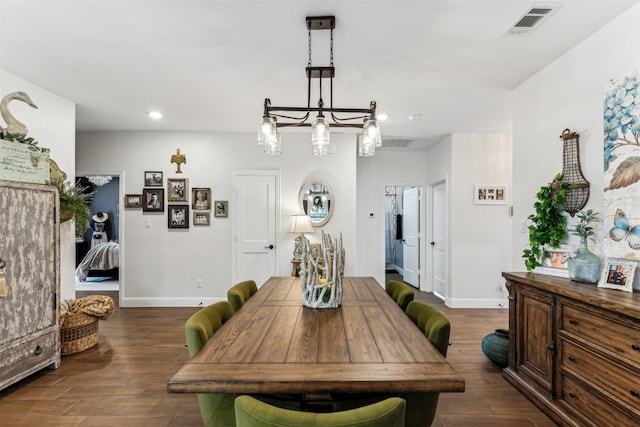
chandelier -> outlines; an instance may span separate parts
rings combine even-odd
[[[323,156],[329,154],[330,136],[330,127],[359,128],[363,130],[359,137],[358,152],[359,156],[374,156],[376,147],[382,146],[381,132],[376,117],[376,101],[371,101],[369,108],[337,108],[333,106],[333,79],[335,75],[335,68],[333,62],[333,30],[335,26],[335,16],[324,16],[320,17],[307,17],[306,21],[308,32],[308,60],[306,72],[308,82],[307,107],[286,107],[272,106],[269,97],[264,100],[264,111],[258,134],[258,144],[263,145],[265,153],[271,155],[281,155],[281,139],[280,128],[293,126],[304,127],[311,127],[311,136],[312,154],[316,156]],[[330,30],[330,66],[312,66],[311,42],[312,38],[312,32],[318,30]],[[311,100],[312,79],[318,80],[319,96],[316,107],[312,107]],[[322,84],[325,79],[329,79],[329,105],[326,107],[322,95]],[[336,114],[347,115],[339,118]],[[297,116],[293,114],[302,114]]]
[[[87,176],[86,178],[92,183],[97,186],[102,186],[108,183],[112,180],[112,176],[101,175],[98,175],[94,176]]]

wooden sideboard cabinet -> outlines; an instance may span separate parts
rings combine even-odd
[[[52,186],[4,181],[0,180],[0,257],[4,264],[3,272],[6,280],[6,292],[0,292],[0,390],[43,368],[58,367],[60,360],[59,327],[59,222],[58,217],[59,199],[57,189]]]
[[[509,326],[510,330],[509,363],[503,372],[505,378],[558,424],[570,426],[640,426],[640,294],[599,288],[595,285],[575,282],[568,279],[531,273],[505,273],[506,285],[509,292]]]

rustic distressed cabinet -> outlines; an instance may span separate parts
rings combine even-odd
[[[509,314],[510,334],[509,365],[503,372],[505,378],[560,425],[572,426],[640,426],[640,294],[599,288],[595,285],[579,283],[567,279],[530,273],[503,273],[509,293]]]
[[[46,367],[57,367],[60,362],[59,335],[59,230],[58,211],[59,201],[57,189],[52,186],[4,181],[0,181],[0,265],[5,265],[0,271],[0,280],[5,279],[0,294],[0,390],[33,373]]]

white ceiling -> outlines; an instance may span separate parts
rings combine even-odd
[[[335,15],[334,48],[334,107],[367,108],[371,100],[377,101],[378,113],[385,112],[390,116],[382,128],[386,144],[413,139],[412,147],[423,146],[453,132],[509,131],[510,127],[510,91],[639,1],[605,0],[535,2],[518,0],[378,1],[353,0],[333,1],[264,1],[44,0],[0,0],[0,68],[77,103],[77,130],[132,131],[130,130],[256,132],[264,98],[269,97],[274,105],[306,106],[307,16]],[[561,6],[544,22],[527,36],[504,36],[504,31],[532,6],[549,5]],[[313,66],[328,66],[327,32],[313,32]],[[166,116],[160,122],[150,120],[145,113],[156,108]],[[408,121],[408,114],[422,114],[419,120]]]

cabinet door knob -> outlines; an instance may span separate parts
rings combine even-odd
[[[34,355],[38,356],[39,355],[42,353],[42,347],[39,345],[37,345],[34,351]]]
[[[631,347],[632,349],[636,351],[640,351],[640,346],[636,344],[632,344]]]
[[[572,398],[576,398],[576,397],[575,393],[569,393],[569,396]]]
[[[636,397],[640,396],[640,393],[636,390],[631,390],[630,392],[632,396]]]
[[[575,357],[572,355],[571,354],[568,358],[569,361],[574,362],[576,361]]]
[[[576,325],[578,323],[577,320],[573,319],[570,319],[569,322],[571,325]]]

